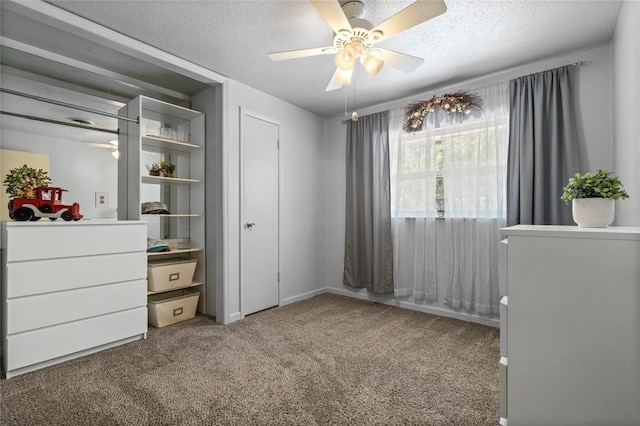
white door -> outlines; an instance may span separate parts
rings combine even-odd
[[[243,132],[242,147],[243,153],[242,168],[243,180],[241,213],[242,223],[242,243],[241,276],[242,283],[241,306],[242,314],[247,315],[279,304],[279,243],[279,158],[278,149],[279,125],[251,115],[243,110],[242,115],[242,126]]]

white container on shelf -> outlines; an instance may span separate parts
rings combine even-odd
[[[148,296],[148,301],[149,323],[155,327],[162,327],[174,324],[189,319],[194,318],[199,298],[199,292],[191,289],[183,289]]]
[[[148,263],[148,272],[147,276],[148,282],[148,290],[153,292],[164,291],[189,286],[192,282],[197,263],[197,259],[166,259],[164,260],[153,261]]]

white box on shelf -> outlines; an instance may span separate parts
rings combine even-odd
[[[199,292],[191,289],[182,289],[148,296],[148,301],[149,323],[155,327],[164,327],[182,321],[193,318],[194,319],[199,297]]]
[[[148,264],[148,272],[147,276],[148,282],[148,290],[153,292],[169,290],[187,286],[191,284],[193,279],[197,262],[197,259],[166,259],[150,262]]]

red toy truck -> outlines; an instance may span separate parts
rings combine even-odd
[[[79,220],[84,216],[79,213],[79,203],[73,203],[73,205],[62,205],[62,193],[67,190],[58,187],[42,186],[37,188],[37,198],[27,198],[23,197],[15,198],[9,201],[9,217],[17,221],[36,221],[43,217],[47,217],[51,220],[55,220],[61,218],[66,221]]]

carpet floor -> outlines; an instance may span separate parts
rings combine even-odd
[[[227,326],[220,325],[203,316],[160,329],[149,328],[148,339],[127,344],[12,378],[0,381],[0,425],[475,425],[496,425],[498,420],[499,374],[499,329],[331,294],[324,294],[300,302],[260,312]]]

